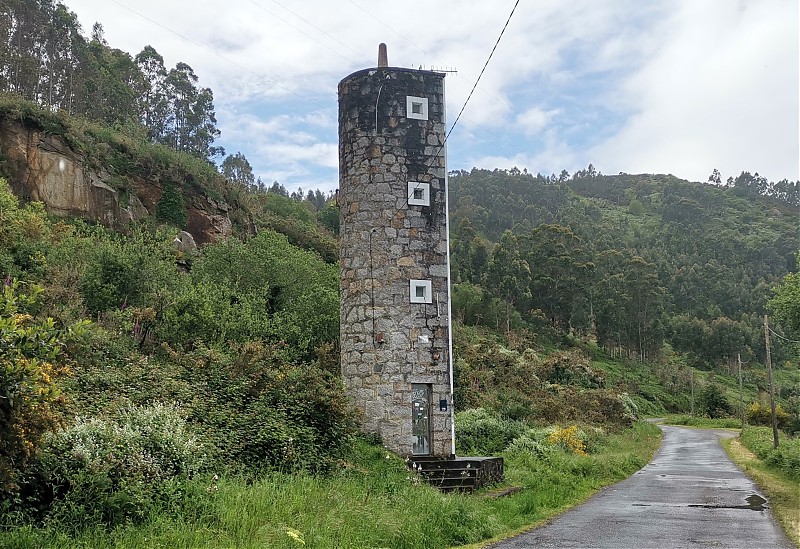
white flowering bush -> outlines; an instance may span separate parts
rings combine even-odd
[[[154,404],[149,406],[135,406],[121,410],[111,418],[77,418],[74,425],[51,436],[42,455],[42,466],[56,489],[55,514],[64,519],[93,518],[106,523],[115,523],[125,520],[142,518],[153,504],[169,495],[170,480],[190,477],[201,470],[206,460],[206,451],[189,429],[179,407],[171,404]]]
[[[504,453],[513,455],[522,454],[528,454],[535,457],[544,457],[556,451],[555,447],[547,443],[547,441],[539,439],[530,432],[516,438],[506,449]]]

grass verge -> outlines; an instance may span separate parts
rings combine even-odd
[[[676,425],[700,428],[722,428],[737,429],[741,428],[741,420],[736,418],[714,418],[700,417],[685,415],[666,415],[663,424],[672,425]]]
[[[441,493],[414,478],[399,458],[387,454],[382,448],[359,442],[350,462],[336,475],[325,477],[273,473],[250,483],[238,478],[196,479],[183,486],[183,494],[178,503],[158,511],[140,525],[125,525],[109,531],[99,526],[72,530],[56,523],[41,528],[25,527],[0,534],[0,546],[10,549],[65,548],[236,548],[291,547],[356,549],[379,548],[408,549],[449,547],[505,537],[540,522],[586,499],[600,488],[629,476],[648,462],[660,443],[660,429],[642,422],[621,433],[605,436],[590,456],[575,455],[560,451],[537,457],[527,453],[506,456],[507,483],[524,488],[511,496],[494,500],[476,495]]]
[[[723,446],[731,459],[756,482],[769,498],[772,510],[777,520],[795,546],[800,547],[800,484],[780,471],[766,464],[742,444],[739,438],[722,441]]]

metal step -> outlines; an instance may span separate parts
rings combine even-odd
[[[414,457],[409,462],[409,467],[412,469],[430,484],[439,488],[444,491],[460,490],[471,491],[503,480],[503,459],[499,457],[469,457],[449,459],[426,457]]]

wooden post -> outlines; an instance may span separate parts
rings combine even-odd
[[[740,353],[737,353],[738,371],[738,375],[740,399],[740,407],[741,425],[741,429],[744,430],[745,426],[745,414],[743,400],[743,391],[742,368],[742,364],[741,357]]]
[[[768,372],[768,380],[770,388],[770,395],[771,415],[773,435],[773,445],[776,450],[779,445],[779,441],[777,425],[776,409],[774,385],[772,371],[771,356],[769,332],[768,317],[765,313],[764,318],[765,344],[766,346],[766,360]]]

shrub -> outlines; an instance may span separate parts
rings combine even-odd
[[[42,290],[34,285],[30,287],[27,294],[21,291],[19,282],[8,280],[0,285],[0,491],[15,491],[17,477],[37,451],[40,440],[44,433],[57,426],[63,401],[56,383],[58,379],[70,372],[61,357],[65,337],[69,335],[70,330],[60,330],[52,319],[37,320],[30,314],[38,308],[37,297]],[[74,329],[80,329],[81,324]]]
[[[639,419],[639,407],[630,396],[626,393],[620,393],[617,398],[622,404],[624,408],[625,412],[625,418],[632,422],[633,422]]]
[[[568,427],[555,429],[548,437],[548,443],[561,447],[564,450],[579,455],[587,455],[584,439],[586,438],[585,433],[581,432],[576,425]]]
[[[199,347],[190,353],[184,354],[171,353],[171,358],[183,367],[183,377],[203,398],[196,398],[189,407],[193,421],[202,426],[220,453],[226,457],[227,464],[253,470],[269,470],[325,472],[330,469],[347,450],[355,430],[355,419],[348,402],[339,376],[322,370],[313,364],[294,364],[288,359],[292,351],[282,344],[269,345],[259,341],[229,346],[230,354]]]
[[[80,281],[80,290],[83,300],[90,312],[94,313],[131,306],[142,306],[151,305],[157,296],[161,296],[177,283],[174,264],[177,252],[170,245],[171,237],[166,231],[151,233],[144,231],[136,231],[130,238],[121,239],[109,234],[102,233],[93,237],[92,248],[87,255],[87,264]]]
[[[57,497],[52,516],[69,524],[79,524],[84,520],[113,524],[128,520],[141,520],[155,503],[166,494],[168,482],[176,478],[187,478],[197,473],[205,464],[206,452],[188,427],[179,406],[167,404],[156,404],[149,406],[124,408],[111,418],[93,418],[79,417],[72,426],[51,436],[48,441],[41,458],[43,472],[57,488]]]
[[[516,438],[523,434],[528,429],[522,422],[500,418],[484,409],[480,408],[457,413],[455,418],[457,450],[459,454],[490,455],[503,451]]]
[[[172,183],[167,183],[164,187],[162,195],[156,206],[156,217],[160,220],[165,221],[179,228],[184,228],[186,224],[186,213],[184,203],[183,196],[177,186]]]
[[[790,419],[785,428],[784,429],[789,435],[797,435],[800,431],[800,395],[793,395],[788,398],[788,411],[790,414]]]
[[[587,388],[595,389],[603,387],[605,382],[603,373],[591,367],[589,359],[584,352],[579,349],[575,349],[567,351],[559,351],[549,356],[537,366],[536,371],[538,378],[553,384],[566,385],[572,385]]]
[[[191,286],[184,290],[165,310],[156,331],[161,338],[173,345],[188,345],[198,338],[208,344],[225,344],[229,339],[240,343],[255,339],[273,342],[284,342],[293,349],[295,358],[310,359],[316,346],[338,339],[339,323],[339,310],[336,266],[326,264],[316,255],[292,246],[284,236],[264,229],[245,243],[232,240],[208,246],[194,264],[191,273]]]
[[[610,428],[615,427],[629,427],[633,422],[630,412],[626,408],[624,401],[616,392],[605,389],[577,389],[573,387],[554,386],[546,390],[540,391],[533,400],[534,407],[531,415],[541,421],[551,424],[578,422],[583,424],[602,425]]]
[[[708,383],[699,390],[698,399],[698,412],[711,418],[727,417],[733,414],[733,409],[726,397],[723,388],[719,385],[715,383]]]
[[[748,423],[752,425],[767,426],[772,426],[772,414],[770,405],[755,401],[750,404],[746,410],[746,418]],[[776,404],[776,417],[778,428],[782,429],[789,425],[792,416],[782,408],[780,404]]]
[[[537,457],[542,457],[547,455],[554,450],[553,446],[526,435],[522,435],[514,440],[506,449],[504,453],[515,455],[525,453]]]

